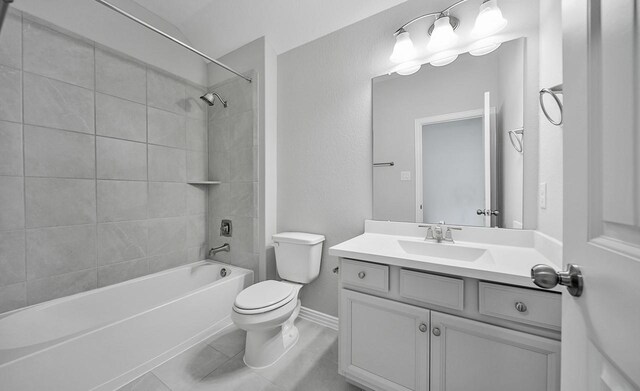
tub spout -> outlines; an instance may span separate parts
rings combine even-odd
[[[227,243],[224,244],[218,247],[211,248],[209,252],[209,258],[213,257],[215,255],[220,252],[230,252],[230,245]]]

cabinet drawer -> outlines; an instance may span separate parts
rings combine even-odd
[[[342,283],[357,286],[383,292],[389,292],[389,268],[388,266],[353,260],[343,259],[340,272]]]
[[[464,292],[464,281],[460,279],[436,275],[420,272],[402,269],[400,273],[400,296],[430,304],[431,304],[458,310],[463,310]]]
[[[556,330],[560,330],[561,324],[561,295],[557,293],[507,286],[483,282],[479,282],[479,312],[482,314]]]

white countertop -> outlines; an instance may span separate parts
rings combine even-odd
[[[532,231],[515,232],[511,230],[500,230],[488,228],[464,227],[468,232],[453,244],[447,243],[432,244],[438,246],[462,246],[468,248],[486,250],[485,254],[473,262],[408,253],[401,245],[401,241],[423,243],[425,238],[417,235],[420,231],[410,227],[398,230],[398,224],[411,224],[417,228],[417,223],[388,223],[367,221],[365,233],[330,248],[329,255],[409,268],[413,269],[510,284],[533,288],[538,288],[531,282],[530,275],[531,267],[537,264],[548,264],[558,269],[558,259],[549,259],[562,250],[558,250],[549,251],[548,247],[558,246],[558,242],[551,245],[545,243],[541,246],[535,246],[540,241]],[[491,240],[471,241],[475,238],[485,238],[491,234]],[[388,224],[391,229],[387,229],[384,224]],[[383,233],[385,231],[393,232],[393,234]],[[549,258],[542,253],[551,254]],[[558,288],[553,290],[562,291]]]

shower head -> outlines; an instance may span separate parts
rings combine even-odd
[[[216,97],[217,97],[226,109],[227,105],[227,101],[223,100],[217,93],[213,92],[209,92],[199,98],[206,102],[209,106],[213,106]]]

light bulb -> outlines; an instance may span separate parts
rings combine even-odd
[[[447,65],[455,61],[458,57],[458,53],[450,51],[444,51],[446,52],[441,52],[434,55],[429,61],[432,66],[438,67]]]
[[[501,11],[497,4],[497,0],[486,0],[481,4],[478,15],[471,33],[474,37],[479,38],[488,36],[496,33],[502,30],[507,25],[507,21],[503,16]]]
[[[389,59],[395,63],[403,63],[410,60],[414,59],[416,55],[416,51],[412,41],[411,41],[409,33],[402,28],[396,36],[396,42],[392,53]]]
[[[494,51],[500,47],[501,43],[496,41],[492,38],[482,40],[478,41],[471,46],[469,50],[469,54],[476,56],[480,56],[488,54]]]
[[[396,68],[396,72],[397,74],[405,76],[413,74],[420,70],[421,66],[421,64],[415,61],[409,61],[398,66],[397,70]]]
[[[427,46],[429,50],[436,52],[448,48],[457,42],[458,38],[457,34],[455,33],[449,17],[447,16],[442,16],[437,19],[434,24],[430,40]]]

